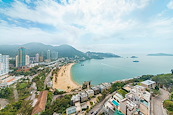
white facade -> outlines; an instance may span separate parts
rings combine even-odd
[[[39,62],[39,58],[40,58],[39,54],[37,52],[35,61],[38,62]]]
[[[16,57],[16,67],[18,67],[18,54]]]
[[[8,55],[4,55],[0,54],[0,76],[7,74],[8,74],[9,70],[9,56]]]
[[[26,65],[29,65],[30,63],[30,58],[27,54],[26,56]]]

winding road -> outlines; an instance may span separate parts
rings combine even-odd
[[[167,99],[169,99],[169,92],[165,90],[160,88],[161,95],[160,95],[157,97],[152,97],[152,101],[151,102],[152,104],[151,115],[167,115],[166,111],[163,107],[163,101]]]

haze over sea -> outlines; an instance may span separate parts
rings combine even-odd
[[[136,77],[138,76],[151,74],[153,75],[165,73],[170,73],[171,69],[173,69],[173,56],[141,56],[137,58],[124,57],[122,58],[107,58],[100,60],[95,59],[89,60],[75,64],[72,68],[72,76],[75,81],[80,84],[81,84],[85,81],[89,81],[91,80],[94,85],[105,82],[112,82],[118,80],[126,79]],[[134,60],[138,60],[140,62],[133,62]],[[81,64],[84,64],[84,66],[81,66]]]

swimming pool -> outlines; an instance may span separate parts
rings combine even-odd
[[[113,100],[112,103],[117,106],[121,105],[115,100]]]

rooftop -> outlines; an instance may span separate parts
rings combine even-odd
[[[83,92],[80,93],[81,97],[81,98],[86,97],[87,97],[87,93]]]
[[[141,84],[150,85],[156,83],[155,81],[147,80],[140,83],[143,83]]]
[[[99,87],[93,86],[95,87],[91,87],[91,89],[95,90],[99,90]]]

